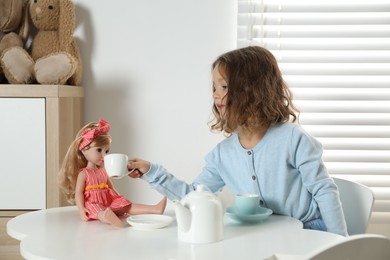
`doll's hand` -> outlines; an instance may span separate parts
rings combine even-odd
[[[79,209],[79,212],[81,220],[85,221],[89,220],[88,219],[87,213],[88,214],[90,213],[88,209],[84,208],[80,208],[82,209]]]
[[[134,178],[138,178],[142,177],[143,174],[149,171],[150,167],[150,162],[141,159],[135,158],[134,159],[130,159],[128,162],[128,168],[129,172],[128,176]]]

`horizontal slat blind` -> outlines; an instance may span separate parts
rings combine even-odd
[[[237,43],[238,47],[253,45],[263,46],[272,51],[278,61],[284,77],[294,94],[296,104],[301,110],[300,122],[306,130],[318,139],[324,146],[323,158],[331,175],[363,183],[372,189],[376,197],[371,223],[390,223],[390,0],[310,0],[305,1],[275,0],[244,1],[238,0],[238,22]]]

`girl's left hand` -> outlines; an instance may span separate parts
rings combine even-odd
[[[150,167],[150,163],[147,161],[141,159],[133,158],[135,159],[130,159],[128,162],[128,169],[129,171],[128,176],[134,178],[138,178],[142,177],[143,174],[149,171]]]
[[[138,178],[142,177],[143,173],[141,172],[137,169],[134,169],[130,172],[129,172],[128,176],[134,178]]]

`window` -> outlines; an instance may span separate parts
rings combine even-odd
[[[322,142],[324,149],[324,161],[331,175],[353,180],[371,187],[376,196],[371,223],[378,224],[390,224],[390,2],[374,0],[310,0],[304,1],[274,0],[244,1],[238,0],[238,47],[253,45],[263,46],[272,51],[278,61],[285,79],[295,96],[295,103],[301,110],[301,123],[305,129]]]

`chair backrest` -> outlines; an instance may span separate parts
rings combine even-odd
[[[336,259],[371,260],[390,260],[390,239],[386,237],[381,235],[369,234],[361,234],[347,237],[342,240],[337,240],[337,243],[328,245],[318,250],[312,252],[300,259],[323,260]]]
[[[346,221],[347,225],[347,230],[349,235],[360,234],[365,233],[371,216],[372,209],[374,202],[374,195],[370,188],[361,184],[351,181],[339,178],[333,178],[339,190],[340,198]]]

